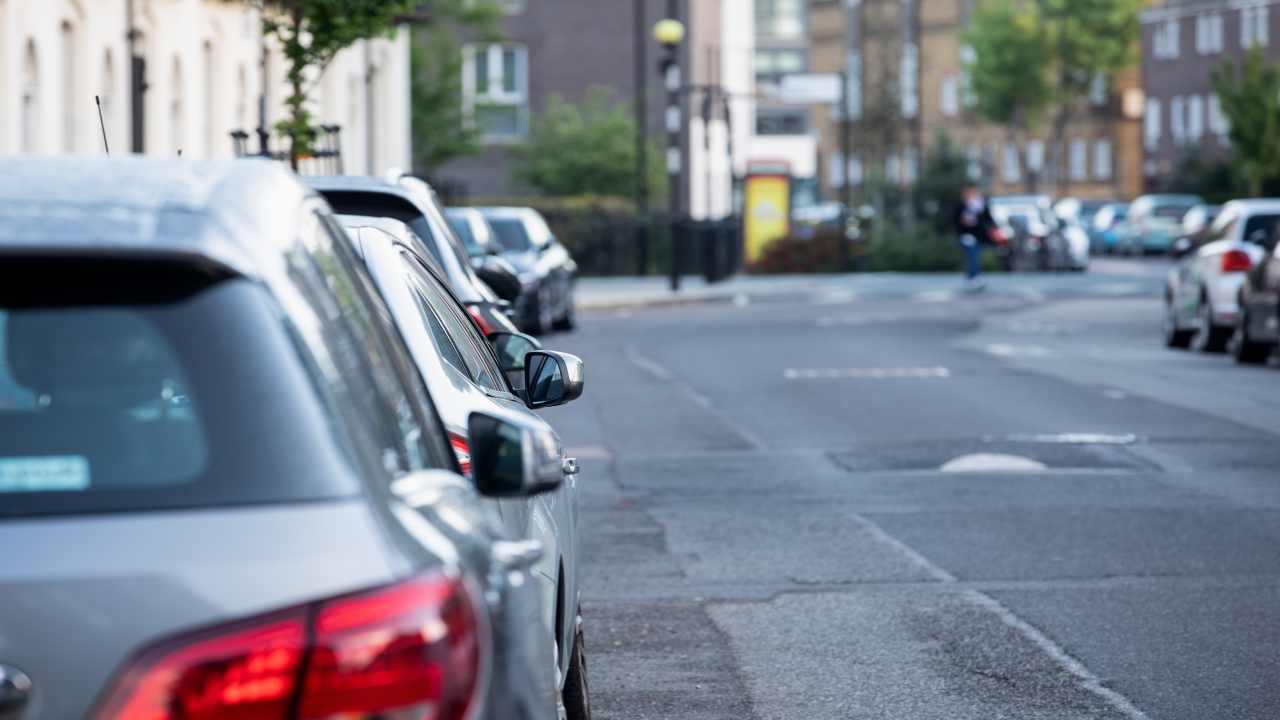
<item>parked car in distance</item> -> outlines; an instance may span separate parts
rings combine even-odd
[[[1193,246],[1190,238],[1180,238],[1172,249],[1177,262],[1169,272],[1166,284],[1164,334],[1167,346],[1179,348],[1189,347],[1208,352],[1223,352],[1236,330],[1240,313],[1239,301],[1246,276],[1253,267],[1262,260],[1267,248],[1274,244],[1277,225],[1280,221],[1280,199],[1234,200],[1224,205],[1198,246]]]
[[[555,718],[552,687],[525,625],[541,608],[526,590],[536,549],[498,539],[501,527],[476,493],[506,497],[555,492],[562,476],[548,431],[512,415],[471,415],[472,478],[463,480],[439,415],[368,277],[324,203],[277,163],[253,160],[198,165],[176,159],[0,158],[0,546],[11,549],[0,569],[0,661],[31,681],[5,694],[4,715],[29,720],[121,720],[146,717],[276,717]]]
[[[1111,253],[1116,251],[1119,235],[1128,211],[1128,203],[1109,203],[1101,206],[1095,214],[1089,228],[1091,251],[1095,253]]]
[[[1273,224],[1266,235],[1254,229],[1245,229],[1245,236],[1249,241],[1260,245],[1264,251],[1262,257],[1255,260],[1247,273],[1240,289],[1239,310],[1232,340],[1229,345],[1237,361],[1242,364],[1260,364],[1266,362],[1280,341],[1280,255],[1277,251],[1280,229]]]
[[[517,302],[522,290],[518,272],[513,265],[502,256],[503,248],[494,237],[492,228],[479,210],[468,207],[451,207],[444,210],[447,221],[466,249],[476,273],[503,299],[513,303]]]
[[[338,214],[371,217],[389,217],[405,223],[421,243],[420,251],[431,257],[445,273],[451,287],[466,305],[469,313],[486,334],[495,331],[514,332],[515,326],[508,315],[509,303],[500,299],[475,273],[465,250],[450,228],[432,194],[376,178],[357,176],[304,177],[305,182],[320,193]]]
[[[1175,238],[1179,235],[1183,218],[1192,208],[1204,204],[1202,199],[1193,195],[1156,194],[1138,197],[1129,207],[1123,232],[1117,237],[1117,251],[1132,255],[1168,253]]]
[[[412,355],[414,366],[437,402],[445,426],[464,472],[476,472],[476,448],[468,441],[468,421],[476,412],[499,418],[510,417],[539,428],[549,444],[545,451],[560,459],[564,452],[550,425],[531,410],[568,403],[582,393],[582,362],[574,356],[541,350],[534,339],[516,334],[491,335],[491,340],[502,348],[505,363],[490,343],[467,318],[467,314],[436,269],[423,262],[401,232],[389,232],[380,226],[347,219],[351,243],[366,265]],[[507,534],[514,539],[536,542],[545,552],[534,568],[535,583],[542,593],[544,613],[540,627],[559,652],[547,654],[545,661],[557,669],[562,701],[569,719],[590,720],[579,596],[578,482],[576,460],[563,458],[564,480],[554,492],[536,498],[516,497],[495,500]],[[508,382],[514,372],[519,372],[519,383]]]
[[[517,325],[524,331],[541,334],[553,329],[568,330],[575,326],[575,311],[573,295],[577,266],[568,252],[556,239],[541,214],[531,208],[488,207],[478,208],[489,222],[505,256],[518,270],[523,289],[515,311]]]
[[[1043,271],[1073,269],[1082,270],[1088,266],[1088,240],[1082,229],[1072,229],[1070,225],[1061,221],[1051,209],[1047,196],[997,196],[990,200],[992,215],[998,225],[1012,227],[1014,234],[1011,242],[1012,266],[1014,270],[1039,270]]]

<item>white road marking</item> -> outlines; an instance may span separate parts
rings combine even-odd
[[[613,453],[607,447],[601,446],[578,446],[567,448],[565,452],[568,456],[576,458],[580,460],[609,460],[613,458]]]
[[[1051,354],[1049,350],[1043,347],[1034,345],[1016,345],[999,343],[989,345],[984,349],[990,354],[1002,357],[1045,357]]]
[[[912,300],[923,303],[937,303],[950,302],[956,298],[956,292],[947,290],[931,290],[917,293],[913,295]]]
[[[1061,668],[1076,678],[1084,689],[1095,694],[1113,708],[1131,720],[1150,720],[1149,716],[1121,694],[1107,687],[1100,678],[1058,644],[1038,629],[1018,616],[993,597],[976,589],[963,590],[962,596],[981,608],[991,612],[1007,626],[1013,629],[1038,648]],[[909,561],[936,581],[943,584],[954,584],[958,579],[949,572],[931,561],[913,548],[890,535],[876,524],[862,515],[851,514],[853,521],[876,539],[900,553]]]
[[[655,361],[639,354],[633,346],[624,346],[624,354],[629,362],[661,381],[669,382],[674,388],[688,396],[691,401],[721,420],[725,426],[734,432],[749,446],[755,450],[764,450],[767,446],[760,438],[750,431],[742,427],[715,407],[710,399],[687,383],[674,377],[673,373]]]
[[[831,304],[844,304],[852,302],[859,297],[856,292],[849,290],[830,290],[822,293],[814,300],[814,304],[822,305]]]
[[[633,346],[628,345],[624,349],[624,353],[628,360],[634,365],[660,380],[671,380],[671,373],[665,368],[653,361],[645,357],[638,354]]]
[[[806,369],[788,368],[783,371],[784,379],[791,380],[867,379],[920,379],[949,378],[952,374],[946,367],[932,367],[870,368],[828,368]]]
[[[742,292],[734,296],[731,303],[736,307],[746,307],[751,304],[750,297]]]
[[[1136,434],[1070,433],[1060,433],[1056,434],[1017,434],[1005,436],[1004,440],[1012,442],[1046,443],[1057,444],[1091,444],[1114,445],[1129,445],[1138,442],[1139,438]]]
[[[1104,396],[1110,399],[1117,400],[1128,398],[1128,394],[1120,390],[1112,389],[1108,389],[1103,392]]]
[[[1023,456],[995,453],[974,453],[960,456],[952,459],[940,466],[939,471],[949,473],[987,473],[1010,472],[1034,472],[1046,470],[1047,466],[1043,463]]]

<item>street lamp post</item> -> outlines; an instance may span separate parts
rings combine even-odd
[[[685,31],[683,24],[678,20],[678,0],[669,0],[668,17],[655,24],[654,37],[665,51],[660,65],[667,93],[666,109],[664,114],[667,137],[666,165],[670,190],[669,208],[671,240],[671,272],[670,281],[672,291],[678,291],[680,284],[680,252],[679,233],[677,228],[681,205],[681,194],[680,179],[682,167],[681,136],[683,121],[681,114],[681,71],[679,61],[679,48],[684,39]]]

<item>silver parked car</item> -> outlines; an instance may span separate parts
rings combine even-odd
[[[1224,205],[1208,229],[1197,234],[1201,244],[1188,237],[1178,238],[1171,249],[1177,261],[1166,277],[1164,336],[1167,346],[1178,348],[1190,347],[1207,352],[1223,352],[1235,331],[1241,310],[1239,299],[1249,271],[1260,262],[1275,239],[1280,220],[1280,199],[1234,200]]]
[[[564,404],[582,393],[582,362],[573,356],[542,351],[532,338],[504,333],[486,339],[470,321],[434,266],[415,253],[406,226],[394,220],[344,216],[340,217],[382,294],[422,376],[439,405],[441,416],[465,472],[474,468],[473,450],[466,437],[468,417],[475,411],[537,425],[549,434],[553,431],[532,409]],[[560,652],[546,659],[555,663],[567,716],[572,720],[586,720],[590,717],[579,587],[578,481],[576,460],[564,459],[564,481],[556,491],[533,498],[514,498],[497,500],[509,537],[538,542],[544,549],[543,559],[535,566],[535,578],[543,594],[545,611],[542,624],[547,638],[553,638]],[[557,456],[564,454],[556,438],[552,449]]]
[[[323,202],[274,162],[196,164],[173,160],[0,159],[0,546],[7,550],[0,566],[0,669],[4,678],[1,715],[22,720],[287,717],[554,718],[554,675],[544,669],[549,642],[534,647],[540,598],[526,591],[537,548],[501,540],[501,526],[476,493],[515,498],[556,489],[562,468],[549,432],[517,417],[474,413],[468,418],[472,479],[463,480],[439,416],[366,272]]]

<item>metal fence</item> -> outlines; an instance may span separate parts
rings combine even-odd
[[[303,175],[342,175],[345,171],[341,150],[341,127],[337,124],[316,126],[311,152],[307,155],[298,157],[296,171]],[[264,157],[287,163],[293,161],[292,147],[293,139],[290,134],[273,133],[259,127],[252,135],[246,130],[237,130],[230,133],[236,157]],[[257,149],[250,149],[250,137],[256,137]]]

